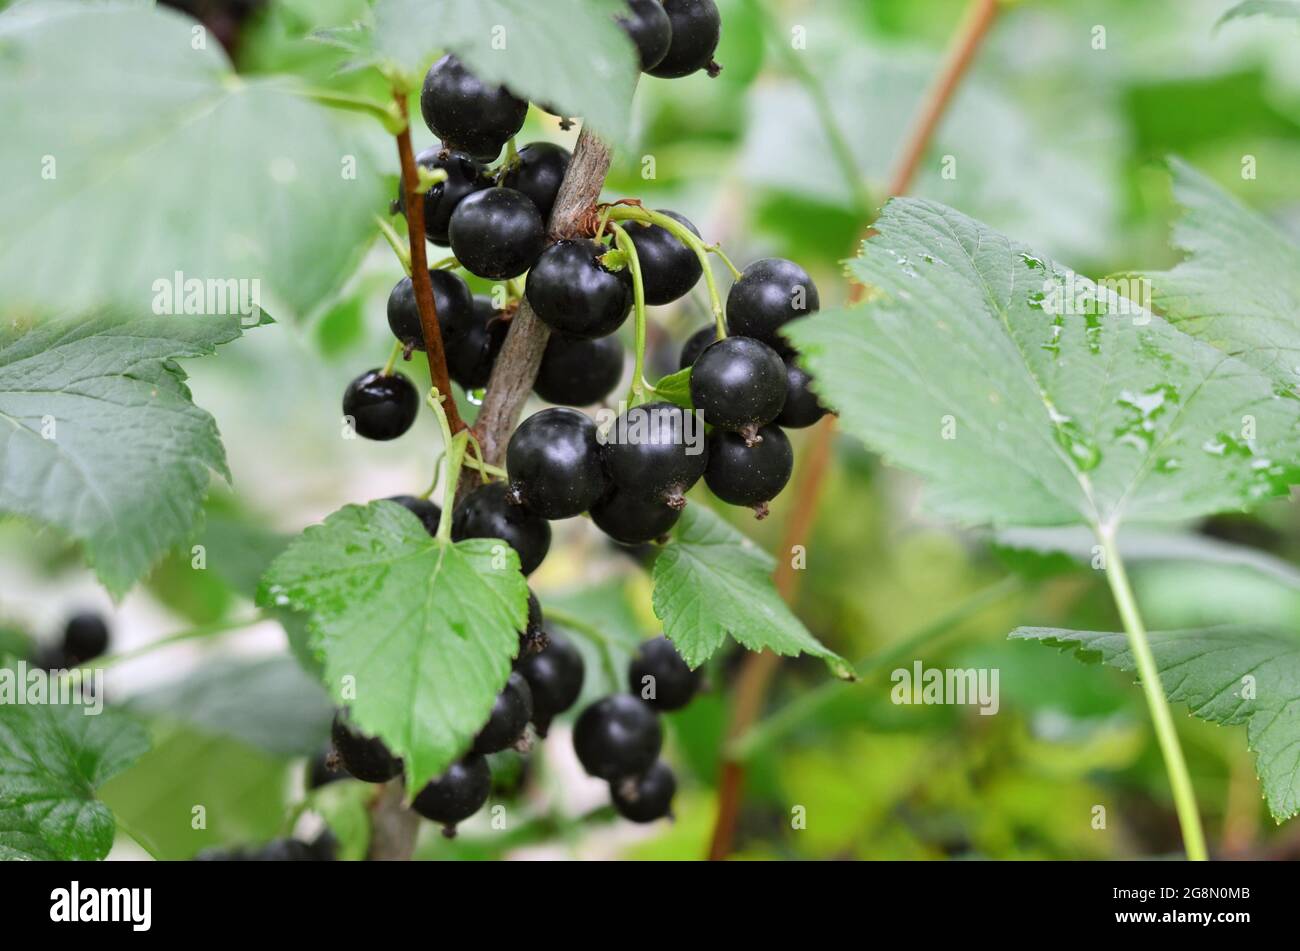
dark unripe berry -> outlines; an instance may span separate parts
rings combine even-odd
[[[474,319],[474,303],[469,287],[459,275],[444,269],[428,271],[433,294],[436,315],[445,347],[467,334]],[[421,320],[412,279],[408,276],[398,281],[390,293],[387,304],[388,323],[395,337],[405,346],[421,351],[426,349]]]
[[[505,280],[519,276],[532,267],[545,248],[545,226],[536,207],[523,193],[507,188],[493,188],[471,194],[461,202],[452,216],[449,232],[451,247],[459,263],[472,274],[490,280]]]
[[[396,502],[418,517],[429,534],[436,536],[441,516],[441,509],[437,504],[429,500],[408,495],[389,496],[387,501]]]
[[[446,247],[449,243],[448,229],[451,216],[460,201],[468,195],[493,186],[482,165],[463,152],[454,152],[440,146],[422,151],[417,157],[417,164],[429,170],[443,170],[447,176],[445,180],[434,185],[424,195],[424,219],[426,235],[432,243]],[[404,192],[399,184],[397,210],[404,212]]]
[[[522,506],[508,501],[508,488],[503,482],[493,482],[479,487],[468,493],[453,512],[452,529],[453,540],[458,541],[470,538],[500,538],[518,552],[522,573],[529,574],[541,564],[549,550],[551,539],[551,527],[545,519]]]
[[[583,767],[591,775],[611,781],[644,774],[657,760],[662,744],[662,730],[657,714],[634,697],[626,694],[616,694],[598,701],[585,709],[576,722],[573,734],[574,749]]]
[[[364,438],[381,441],[393,440],[405,433],[414,422],[419,410],[419,395],[411,381],[399,372],[385,377],[379,368],[362,374],[351,382],[345,391],[342,407],[344,415],[351,418],[355,432]]]
[[[686,706],[697,692],[701,678],[700,672],[691,670],[667,637],[661,636],[642,643],[629,664],[628,677],[629,691],[659,711],[673,711]]]
[[[335,713],[331,731],[332,743],[340,764],[350,775],[365,782],[380,783],[393,779],[402,772],[402,760],[393,756],[381,739],[367,736],[348,724],[341,713]]]
[[[598,528],[615,541],[625,545],[637,545],[653,541],[669,533],[681,516],[682,509],[661,500],[634,495],[616,487],[590,509],[591,518]]]
[[[710,437],[709,462],[705,472],[706,483],[715,496],[730,504],[754,507],[760,519],[767,514],[766,503],[775,498],[787,484],[793,468],[793,453],[788,439],[779,427],[771,424],[759,430],[760,442],[747,446],[744,436],[715,428]]]
[[[517,664],[517,669],[529,683],[533,699],[533,723],[539,736],[545,737],[553,718],[569,709],[580,695],[584,677],[584,663],[581,655],[569,640],[552,632],[548,632],[548,643],[541,651],[522,658]]]
[[[84,664],[104,654],[108,647],[110,638],[108,627],[104,620],[99,614],[92,612],[82,612],[71,617],[66,623],[63,638],[63,655],[73,665]]]
[[[491,790],[491,773],[485,757],[475,754],[471,754],[452,765],[439,777],[429,782],[414,798],[411,808],[421,816],[444,826],[443,833],[448,837],[454,837],[456,825],[476,813],[486,802]]]
[[[812,377],[791,359],[787,359],[787,395],[784,407],[775,421],[778,425],[788,428],[802,428],[810,426],[819,421],[828,412],[811,388]]]
[[[696,285],[703,273],[701,264],[696,253],[661,226],[628,220],[624,226],[638,253],[647,304],[662,305],[670,303],[684,296]],[[672,211],[660,210],[661,213],[678,221],[698,237],[700,232],[686,218]]]
[[[505,143],[521,129],[528,110],[528,103],[515,97],[503,86],[493,86],[480,81],[456,57],[448,55],[436,62],[426,75],[421,92],[421,111],[428,128],[450,148],[466,152],[477,161],[489,163],[496,159]]]
[[[473,315],[466,331],[446,345],[446,360],[450,377],[468,391],[486,386],[509,329],[509,322],[495,309],[490,298],[480,295],[473,298]]]
[[[629,268],[610,272],[599,260],[608,250],[603,244],[587,239],[570,239],[557,242],[542,253],[527,276],[526,297],[539,318],[555,331],[588,338],[603,337],[614,332],[623,324],[632,308],[633,294]]]
[[[497,697],[488,720],[475,739],[472,752],[485,755],[502,751],[514,745],[520,738],[533,714],[532,694],[528,682],[519,673],[511,672],[505,687]]]
[[[586,511],[604,494],[607,483],[602,466],[595,425],[587,416],[568,408],[549,408],[531,416],[518,427],[508,443],[506,461],[512,496],[541,517],[552,520],[573,517]]]
[[[696,416],[671,403],[657,402],[631,408],[624,412],[602,436],[602,449],[606,470],[612,483],[629,494],[664,502],[679,509],[685,505],[684,494],[703,476],[706,460],[704,428]]]
[[[664,0],[664,8],[671,22],[672,38],[669,50],[656,67],[646,70],[650,75],[662,78],[676,78],[689,75],[701,69],[708,69],[711,75],[715,75],[719,68],[711,62],[720,39],[721,17],[714,0]]]
[[[618,16],[617,20],[635,44],[639,54],[641,69],[647,71],[660,64],[669,51],[673,38],[671,21],[660,0],[626,0],[628,11]]]
[[[621,342],[614,336],[586,339],[553,332],[544,352],[534,386],[536,393],[547,402],[572,406],[586,406],[603,401],[614,389],[622,378],[624,365],[624,352]]]
[[[704,413],[704,421],[715,427],[743,433],[752,442],[755,430],[776,418],[784,407],[787,386],[786,367],[780,356],[768,346],[752,338],[732,336],[713,343],[696,359],[690,378],[690,392],[693,405]]]
[[[561,184],[571,159],[571,153],[561,146],[547,142],[533,142],[519,149],[516,164],[507,170],[501,181],[503,186],[519,191],[528,197],[535,205],[544,222],[548,222]]]
[[[676,791],[676,779],[670,768],[661,761],[655,763],[643,776],[629,777],[611,783],[611,798],[616,811],[626,819],[639,823],[649,823],[665,817],[672,817],[671,804]]]
[[[779,329],[789,321],[815,313],[820,305],[818,290],[805,270],[797,264],[786,259],[772,258],[755,262],[746,267],[729,292],[726,310],[729,333],[755,338],[779,350],[788,349],[788,345],[778,334]]]
[[[679,370],[683,370],[693,365],[704,350],[718,339],[716,327],[712,325],[702,328],[694,333],[683,346],[679,363]]]

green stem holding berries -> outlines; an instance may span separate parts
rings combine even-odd
[[[647,401],[653,390],[644,380],[644,371],[647,325],[644,282],[636,247],[625,229],[610,221],[609,226],[614,235],[618,249],[625,255],[632,278],[634,298],[635,342],[635,358],[632,380],[627,399],[628,406],[639,405]]]

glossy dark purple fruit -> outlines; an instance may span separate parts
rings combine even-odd
[[[456,825],[476,813],[486,802],[491,790],[491,771],[484,756],[471,754],[452,765],[440,776],[428,783],[414,798],[411,808],[425,818],[442,825],[444,836],[454,837]]]
[[[418,517],[430,535],[436,535],[441,516],[441,508],[435,503],[429,500],[409,495],[387,497],[387,501],[395,502],[414,514]]]
[[[535,392],[543,399],[552,403],[571,406],[587,406],[601,402],[613,391],[622,378],[625,359],[624,349],[617,337],[612,335],[593,339],[578,338],[554,332],[548,341],[534,385]]]
[[[351,418],[354,431],[364,438],[381,441],[393,440],[405,433],[413,423],[419,410],[419,395],[411,381],[400,373],[385,376],[379,368],[362,374],[351,382],[345,392],[342,406],[345,417]]]
[[[424,221],[426,234],[432,243],[445,247],[449,245],[448,229],[451,216],[460,201],[468,195],[493,186],[482,165],[463,152],[457,152],[438,146],[421,152],[416,160],[419,165],[429,170],[443,170],[447,176],[446,180],[433,185],[424,195]],[[400,184],[397,205],[399,211],[404,211],[404,196]]]
[[[677,786],[675,776],[667,765],[659,760],[642,776],[628,777],[611,783],[611,798],[616,811],[625,818],[636,823],[649,823],[672,815],[672,802]]]
[[[473,297],[467,284],[459,275],[444,269],[428,271],[433,294],[436,313],[445,348],[468,333],[474,319],[474,306]],[[404,345],[420,351],[425,351],[425,341],[412,279],[408,275],[399,280],[390,293],[387,304],[388,323],[395,337]]]
[[[519,191],[533,201],[545,223],[549,221],[559,189],[571,159],[571,153],[561,146],[547,142],[533,142],[519,149],[516,163],[507,170],[501,181],[503,186]]]
[[[580,695],[584,677],[584,663],[581,655],[568,639],[553,632],[548,632],[548,643],[542,650],[522,658],[516,664],[517,669],[529,683],[533,698],[533,724],[540,736],[545,737],[553,718],[569,709]]]
[[[760,441],[748,446],[742,435],[715,428],[710,435],[710,458],[705,473],[705,482],[716,497],[730,504],[754,507],[760,518],[766,516],[766,504],[777,496],[788,482],[793,468],[793,453],[788,439],[778,426],[768,425],[759,430]]]
[[[647,71],[659,65],[667,54],[672,43],[672,23],[660,0],[626,0],[628,11],[618,16],[617,20],[635,44],[639,53],[641,69]]]
[[[108,626],[100,614],[93,612],[81,612],[74,615],[66,622],[63,638],[63,656],[73,665],[82,665],[104,654],[108,648],[110,637]]]
[[[544,410],[528,418],[515,430],[507,448],[506,462],[512,497],[541,517],[551,520],[573,517],[587,511],[604,493],[607,487],[594,423],[586,416],[572,409],[556,407]]]
[[[612,483],[629,494],[666,503],[679,509],[685,505],[684,494],[703,476],[706,460],[706,445],[704,427],[697,417],[672,403],[656,402],[631,408],[624,412],[603,435],[602,451],[606,470]]]
[[[717,428],[745,433],[752,440],[755,429],[772,421],[782,410],[786,397],[786,367],[780,356],[768,346],[752,338],[732,336],[710,344],[696,360],[690,378],[691,403],[704,413],[705,422]]]
[[[496,159],[505,143],[521,129],[527,113],[528,103],[512,95],[506,87],[483,83],[454,56],[447,55],[433,64],[426,75],[420,97],[422,115],[428,127],[449,148],[465,152],[479,162],[490,163]]]
[[[662,746],[662,730],[657,713],[629,694],[616,694],[598,701],[586,708],[575,723],[573,735],[574,749],[583,767],[590,775],[611,781],[644,774],[656,761]]]
[[[787,374],[787,395],[785,405],[775,421],[779,425],[786,428],[803,428],[813,425],[828,412],[811,388],[812,378],[807,372],[797,365],[793,359],[788,358],[786,362]]]
[[[545,248],[545,227],[537,208],[527,196],[513,189],[497,187],[477,192],[465,198],[458,206],[452,217],[449,230],[451,248],[461,266],[476,276],[491,280],[505,280],[519,276],[533,266]]]
[[[365,782],[378,783],[387,782],[402,772],[402,761],[391,753],[381,739],[368,736],[348,724],[341,712],[335,715],[331,730],[332,743],[340,765],[352,776]]]
[[[695,332],[684,344],[680,355],[679,370],[683,370],[693,365],[703,351],[707,347],[718,339],[716,327],[711,324]]]
[[[714,0],[664,0],[664,8],[671,22],[672,38],[669,50],[654,68],[645,70],[651,75],[662,78],[677,78],[689,75],[701,69],[706,69],[714,76],[719,68],[712,61],[721,36],[721,17]]]
[[[805,270],[797,264],[785,259],[771,258],[757,261],[746,267],[729,292],[726,310],[729,333],[758,339],[779,350],[789,350],[789,345],[779,335],[778,330],[791,320],[810,315],[819,309],[820,303],[817,287]]]
[[[660,305],[671,303],[689,293],[703,275],[702,266],[695,252],[662,227],[628,220],[624,226],[638,253],[647,304]],[[675,219],[697,236],[699,232],[688,219],[672,211],[660,210],[661,213]]]
[[[603,337],[615,332],[627,318],[633,305],[632,283],[629,268],[612,271],[605,268],[600,259],[608,250],[607,246],[588,239],[565,239],[557,242],[542,253],[528,274],[525,295],[539,318],[553,330],[575,336],[590,338]]]
[[[506,685],[496,699],[488,720],[475,738],[472,752],[485,755],[502,751],[514,745],[520,738],[533,714],[532,692],[527,680],[515,671],[509,675]]]
[[[676,508],[661,500],[634,495],[616,487],[589,510],[593,523],[610,538],[623,545],[638,545],[654,541],[668,534],[681,517],[682,509]]]
[[[486,386],[509,329],[509,321],[493,306],[491,298],[477,294],[473,299],[473,316],[467,331],[446,346],[446,357],[449,375],[466,390],[478,389]]]
[[[508,501],[508,487],[503,482],[493,482],[481,486],[468,493],[453,512],[452,529],[453,540],[459,541],[471,538],[499,538],[512,547],[519,555],[522,573],[529,574],[541,564],[549,550],[552,529],[546,520],[525,507]]]
[[[673,711],[686,706],[695,696],[701,682],[701,672],[690,668],[667,637],[662,636],[642,642],[629,664],[628,675],[629,691],[659,711]]]
[[[539,600],[534,592],[529,587],[528,598],[528,611],[525,629],[519,633],[519,652],[517,657],[520,661],[525,657],[539,652],[545,649],[549,642],[549,636],[545,630],[544,614]]]

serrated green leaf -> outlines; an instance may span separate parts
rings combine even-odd
[[[304,532],[268,569],[258,599],[264,606],[290,607],[311,614],[312,638],[324,661],[327,687],[363,731],[382,737],[393,751],[405,759],[409,790],[414,793],[463,753],[485,721],[508,676],[527,613],[527,586],[514,551],[496,539],[472,539],[450,545],[430,536],[416,517],[397,504],[381,500],[366,507],[347,506]]]
[[[94,798],[94,791],[112,776],[124,770],[149,749],[149,741],[144,729],[128,717],[109,709],[87,716],[85,707],[73,704],[26,704],[0,703],[0,859],[97,860],[104,858],[113,845],[116,824],[109,808]]]
[[[660,379],[653,387],[658,397],[673,403],[685,409],[694,409],[690,393],[690,377],[692,368],[688,367]]]
[[[1193,716],[1222,725],[1246,725],[1249,748],[1257,753],[1256,767],[1272,814],[1279,822],[1300,812],[1300,641],[1293,633],[1258,627],[1234,626],[1148,634],[1160,676],[1171,701],[1187,704]],[[1126,634],[1041,628],[1019,628],[1010,637],[1037,641],[1072,651],[1083,660],[1096,660],[1128,672],[1136,668]]]
[[[1223,14],[1216,24],[1216,28],[1222,26],[1230,21],[1260,15],[1267,15],[1279,17],[1300,19],[1300,0],[1244,0]]]
[[[674,531],[672,540],[657,556],[653,569],[653,609],[684,660],[695,669],[722,647],[728,634],[750,650],[769,649],[786,657],[804,653],[823,659],[838,678],[853,679],[853,670],[843,659],[822,645],[792,612],[778,594],[771,579],[776,560],[713,513],[698,505],[689,505]]]
[[[224,451],[212,416],[193,404],[177,360],[205,355],[241,334],[237,317],[125,317],[105,315],[80,321],[62,320],[25,329],[0,329],[0,510],[54,525],[83,544],[100,579],[114,596],[121,596],[163,553],[188,540],[196,528],[212,469],[228,477]]]
[[[1113,530],[1124,519],[1166,521],[1242,507],[1285,492],[1297,477],[1299,402],[1247,364],[1187,335],[1147,311],[950,208],[928,201],[905,199],[889,203],[877,224],[879,232],[849,266],[857,278],[874,290],[874,298],[861,307],[805,318],[787,328],[828,403],[839,409],[845,428],[897,463],[926,477],[934,509],[959,521],[1004,526],[1084,523]]]

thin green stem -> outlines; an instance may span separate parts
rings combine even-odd
[[[1104,553],[1107,579],[1126,631],[1169,778],[1187,857],[1194,861],[1205,861],[1208,856],[1194,790],[1160,676],[1126,571],[1112,530],[1099,529],[1098,534]]]
[[[614,685],[620,686],[622,682],[618,664],[613,656],[614,643],[604,632],[592,624],[570,613],[548,606],[545,611],[546,617],[549,621],[583,636],[592,641],[599,647],[607,673]]]
[[[509,298],[513,300],[521,300],[525,295],[525,286],[519,278],[515,278],[507,280],[506,285]]]
[[[128,651],[110,655],[81,666],[82,670],[112,667],[141,657],[163,648],[179,643],[237,630],[270,619],[269,615],[260,612],[252,616],[235,620],[226,620],[198,626],[164,637]]]
[[[729,257],[723,250],[720,244],[707,246],[708,251],[718,256],[729,269],[734,279],[739,280],[742,276],[742,272],[737,268]]]
[[[613,232],[617,246],[625,256],[632,276],[634,296],[635,350],[633,377],[627,398],[629,407],[645,403],[654,389],[648,387],[644,379],[645,354],[647,335],[647,325],[644,281],[636,246],[624,228],[611,222],[609,226]]]
[[[508,477],[506,471],[499,467],[491,465],[474,456],[467,453],[462,462],[463,466],[480,472],[484,477],[483,481],[488,482],[487,476],[491,476],[499,479],[504,479]]]
[[[382,375],[386,377],[392,375],[397,361],[403,352],[404,347],[401,341],[395,341],[389,357],[382,371]]]
[[[375,219],[381,232],[400,261],[406,274],[410,276],[412,272],[412,268],[409,249],[407,243],[398,234],[391,224],[376,214]]]
[[[449,269],[457,268],[460,266],[457,258],[453,255],[444,258],[435,263],[430,266],[430,270]]]
[[[406,125],[406,120],[391,103],[381,103],[365,97],[338,91],[309,87],[298,88],[298,93],[318,103],[334,108],[366,114],[378,120],[390,135],[397,135]]]
[[[467,429],[452,437],[449,420],[442,404],[444,397],[435,386],[430,392],[427,401],[433,409],[438,420],[443,439],[444,451],[444,479],[441,512],[437,535],[438,540],[447,543],[451,542],[452,511],[462,463],[468,443]]]

